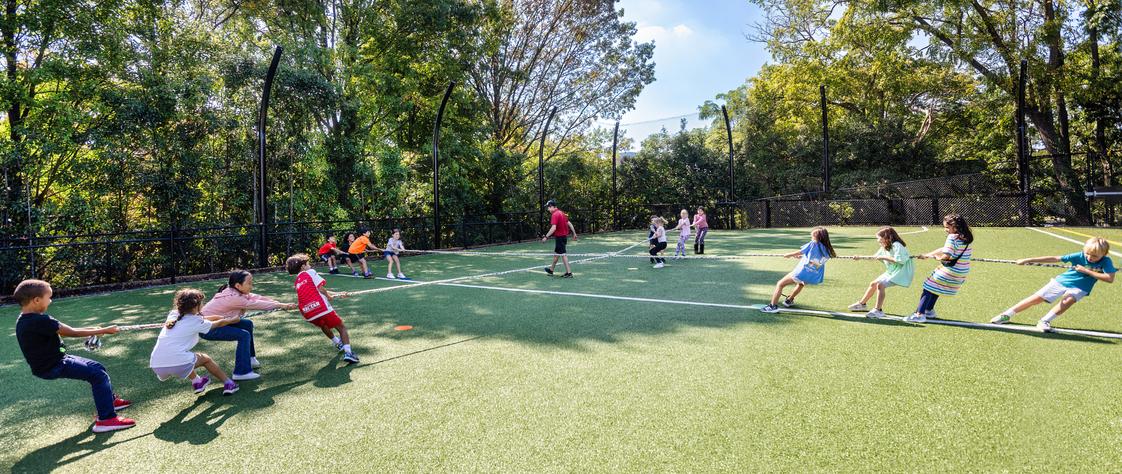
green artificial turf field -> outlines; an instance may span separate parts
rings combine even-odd
[[[13,337],[17,307],[3,306],[8,343],[0,347],[0,443],[0,468],[22,471],[117,472],[255,470],[266,472],[415,471],[730,471],[797,470],[990,471],[1001,470],[1112,471],[1122,464],[1122,403],[1117,396],[1121,340],[851,318],[762,313],[740,307],[763,302],[795,261],[772,258],[669,261],[665,269],[653,270],[645,258],[609,257],[574,264],[575,279],[549,278],[539,269],[545,259],[510,256],[427,255],[403,259],[404,271],[420,283],[497,272],[501,275],[419,285],[327,275],[331,290],[352,291],[408,286],[335,301],[362,363],[347,367],[319,331],[294,313],[273,313],[255,319],[261,379],[241,383],[241,392],[226,398],[215,388],[198,398],[186,382],[158,382],[146,365],[157,331],[128,332],[104,338],[105,347],[94,354],[79,350],[82,340],[68,340],[72,354],[96,358],[108,368],[117,391],[136,404],[121,414],[137,419],[138,427],[110,434],[90,434],[93,406],[86,383],[42,380],[31,376]],[[942,317],[981,323],[1040,287],[1062,270],[975,262],[961,295],[941,299],[936,309]],[[219,281],[56,300],[49,313],[71,326],[161,322],[177,287],[195,286],[212,295]],[[828,262],[825,284],[805,289],[798,302],[804,308],[844,310],[883,269],[881,263],[838,259]],[[1076,252],[1081,246],[1028,228],[976,229],[975,257],[1005,259]],[[706,256],[788,252],[809,240],[808,228],[710,232]],[[1122,333],[1118,285],[1098,284],[1092,294],[1053,325]],[[574,253],[640,255],[645,231],[585,236],[568,248]],[[913,287],[888,289],[886,312],[906,315],[915,307],[923,279],[937,263],[919,260]],[[873,228],[835,227],[830,232],[839,255],[874,253]],[[255,292],[293,302],[290,275],[259,274]],[[913,255],[940,247],[945,235],[937,228],[904,236]],[[234,343],[201,341],[197,349],[215,357],[225,370],[233,367]],[[551,252],[552,244],[527,243],[481,250]],[[1013,319],[1031,325],[1047,311],[1042,305]],[[1080,241],[1086,238],[1057,229],[1042,229]],[[726,304],[730,307],[677,304],[673,301]],[[374,275],[385,275],[385,262],[376,261]],[[505,288],[570,293],[510,292]],[[642,298],[638,300],[597,298],[592,295]]]

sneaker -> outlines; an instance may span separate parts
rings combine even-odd
[[[409,279],[404,274],[399,272],[396,276],[398,280],[399,279]]]
[[[338,274],[340,273],[338,269],[336,268],[334,268],[329,270],[329,274]]]
[[[199,380],[192,382],[194,393],[199,394],[203,393],[206,389],[207,385],[211,382],[210,381],[209,377],[203,376]]]
[[[874,309],[866,313],[865,317],[872,319],[880,319],[886,317],[883,311],[879,309]]]
[[[778,313],[779,311],[778,307],[777,306],[772,304],[767,304],[759,310],[765,313]]]
[[[365,279],[371,279],[372,277],[372,273],[367,273],[363,275],[364,280]]]
[[[251,367],[251,368],[255,369],[261,367],[261,364],[256,357],[251,357],[250,361]]]
[[[353,277],[357,277],[359,276],[359,272],[355,271],[353,271],[352,274]]]
[[[1010,322],[1012,316],[1005,314],[1000,314],[992,319],[991,318],[990,324],[1004,324]]]
[[[135,420],[118,416],[118,417],[105,420],[96,420],[92,428],[93,433],[100,433],[121,430],[131,428],[135,426]]]
[[[939,319],[937,314],[935,311],[931,310],[932,311],[928,311],[925,315],[927,319]]]
[[[121,410],[127,408],[131,406],[131,401],[122,399],[119,397],[115,397],[113,404],[114,410]]]
[[[849,304],[848,309],[852,311],[867,311],[868,309],[866,304],[860,303],[854,303],[850,305]]]
[[[391,273],[387,273],[386,278],[389,279],[395,279],[394,275]]]
[[[915,313],[903,319],[907,322],[914,323],[924,323],[927,321],[927,317],[924,315],[919,313]]]
[[[231,395],[239,390],[241,388],[232,380],[227,380],[223,386],[223,395]]]
[[[343,352],[344,350],[344,344],[341,342],[339,342],[334,344],[337,349],[339,352]]]
[[[795,300],[791,298],[787,298],[783,300],[781,304],[785,307],[788,308],[795,306]]]
[[[544,269],[547,274],[552,276],[553,274],[554,276],[554,272],[550,267],[549,269],[548,267]]]
[[[653,268],[658,269],[664,268],[664,263],[660,262],[658,263],[656,263]]]
[[[359,358],[352,352],[348,352],[343,356],[343,360],[347,362],[352,364],[357,363],[359,362]]]
[[[1036,326],[1040,331],[1045,332],[1052,332],[1052,328],[1050,322],[1042,320],[1040,320],[1037,324]]]
[[[235,374],[231,377],[235,381],[253,380],[262,377],[258,373],[252,371],[245,374]]]
[[[573,274],[570,272],[571,273],[566,273],[561,277],[564,278],[573,278]]]

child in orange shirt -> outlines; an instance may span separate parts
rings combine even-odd
[[[348,255],[346,258],[348,262],[361,264],[364,278],[368,279],[372,278],[372,274],[369,270],[365,257],[365,253],[369,247],[376,251],[380,252],[383,250],[371,244],[370,237],[371,231],[367,229],[362,229],[359,236],[350,246],[348,250]],[[358,272],[354,271],[352,276],[358,276]]]

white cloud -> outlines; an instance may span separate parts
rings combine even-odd
[[[694,36],[695,30],[684,24],[679,24],[670,28],[659,25],[640,24],[637,28],[635,39],[640,42],[654,41],[659,45],[665,45],[671,41],[680,42],[674,40],[685,40]]]
[[[683,38],[693,35],[693,30],[684,24],[680,24],[673,27],[672,31],[674,36]]]

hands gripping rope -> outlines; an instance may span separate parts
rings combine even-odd
[[[165,323],[150,323],[146,324],[130,325],[117,326],[117,332],[159,329],[164,327]],[[100,336],[94,335],[87,338],[83,343],[85,350],[92,352],[99,350],[103,344]],[[278,308],[276,309],[252,312],[241,317],[244,319],[251,318],[273,313],[288,311],[295,311],[295,309]],[[351,294],[345,292],[334,294],[335,297],[345,298]]]

